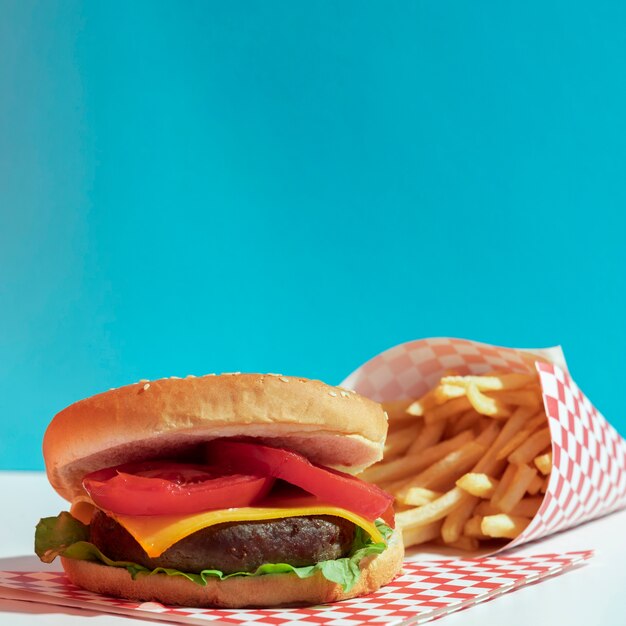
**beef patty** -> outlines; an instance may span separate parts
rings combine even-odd
[[[90,539],[109,559],[134,562],[150,569],[158,567],[172,568],[191,573],[198,573],[205,569],[216,569],[225,573],[252,572],[263,563],[287,563],[296,567],[309,565],[346,556],[354,540],[355,529],[354,524],[342,518],[322,515],[318,516],[291,517],[274,520],[223,523],[200,530],[174,544],[158,557],[150,558],[125,528],[101,511],[97,511],[90,524]]]

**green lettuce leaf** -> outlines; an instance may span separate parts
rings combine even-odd
[[[112,561],[93,544],[89,542],[89,528],[67,512],[62,512],[56,517],[43,518],[36,527],[35,542],[35,552],[43,562],[50,563],[58,556],[81,560],[101,562],[109,566],[126,568],[132,577],[159,574],[165,574],[171,576],[182,576],[197,584],[206,585],[207,579],[216,578],[222,580],[235,576],[257,576],[270,574],[293,573],[300,578],[307,578],[319,571],[328,580],[341,585],[344,591],[349,592],[359,579],[360,573],[359,563],[364,558],[379,554],[385,550],[386,544],[382,542],[376,543],[361,527],[356,527],[355,539],[348,555],[340,559],[325,561],[307,567],[296,567],[283,563],[260,565],[255,572],[241,572],[226,574],[218,570],[204,570],[199,574],[184,572],[175,569],[158,567],[152,570],[135,563],[123,561]],[[377,521],[376,526],[387,541],[393,531],[381,521]]]

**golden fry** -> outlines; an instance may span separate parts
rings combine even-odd
[[[407,451],[407,455],[413,455],[433,446],[439,442],[442,436],[446,426],[446,421],[442,421],[432,424],[424,424],[423,428],[416,439],[412,442]],[[455,434],[455,435],[460,433],[461,431]]]
[[[471,495],[483,498],[490,498],[500,481],[491,477],[484,473],[476,473],[470,472],[462,476],[456,481],[456,485]]]
[[[536,375],[522,374],[501,374],[499,375],[471,376],[448,376],[441,379],[441,384],[447,384],[465,386],[472,384],[476,386],[480,391],[489,391],[510,390],[519,389],[538,380]]]
[[[412,487],[419,487],[428,488],[435,486],[472,466],[485,451],[485,447],[474,441],[471,441],[466,443],[459,448],[450,452],[444,457],[427,468],[409,481],[405,488],[401,489],[397,494],[398,500],[405,501],[406,492]]]
[[[487,420],[487,426],[480,434],[476,439],[476,442],[482,445],[487,449],[491,446],[496,439],[500,431],[500,427],[498,423],[494,421]]]
[[[402,536],[405,547],[421,544],[438,538],[440,534],[441,521],[436,521],[428,525],[402,529]]]
[[[479,543],[477,538],[469,536],[462,536],[453,542],[443,544],[449,547],[464,551],[473,552],[477,551],[479,547]]]
[[[377,483],[392,481],[405,478],[422,470],[442,458],[450,452],[456,449],[469,441],[473,438],[471,431],[465,431],[454,438],[440,443],[428,449],[424,453],[393,460],[388,463],[384,461],[375,465],[368,469],[359,476],[363,479],[370,482]]]
[[[435,390],[434,396],[436,404],[442,404],[449,400],[464,396],[465,396],[465,388],[454,385],[439,385]]]
[[[499,451],[505,446],[506,446],[515,435],[526,427],[535,414],[536,413],[527,407],[518,407],[514,412],[510,418],[506,420],[499,435],[494,444],[494,450]]]
[[[474,409],[470,409],[454,420],[450,420],[446,429],[446,436],[454,436],[463,431],[472,428],[479,423],[481,419],[481,415],[477,413]]]
[[[539,413],[529,420],[523,429],[518,432],[498,451],[497,458],[500,459],[508,457],[511,453],[528,439],[536,429],[545,424],[547,419],[544,413]]]
[[[510,405],[525,406],[536,411],[540,409],[542,404],[542,395],[538,388],[536,389],[529,389],[511,390],[488,392],[488,396],[500,401],[501,402]]]
[[[396,430],[387,437],[384,449],[384,458],[388,460],[401,455],[405,453],[412,443],[418,436],[421,430],[424,426],[419,423],[415,423]]]
[[[491,498],[491,503],[495,506],[497,506],[497,502],[504,494],[507,491],[513,480],[516,472],[516,467],[513,465],[508,465],[501,478],[499,483],[494,492]]]
[[[399,493],[396,494],[398,499],[402,504],[414,506],[420,506],[433,501],[440,497],[443,493],[426,488],[418,487],[407,487],[403,492],[403,497],[400,497]]]
[[[487,539],[488,537],[483,534],[481,527],[482,519],[482,515],[473,515],[465,524],[463,531],[463,535],[480,539]]]
[[[426,410],[424,414],[424,421],[428,424],[453,417],[471,408],[470,400],[464,396],[449,401],[445,403]]]
[[[543,483],[543,476],[540,474],[536,474],[532,481],[528,486],[527,491],[530,495],[536,495],[540,490]]]
[[[498,514],[502,512],[489,501],[484,500],[479,502],[474,511],[475,515],[483,517],[485,516]]]
[[[511,515],[526,517],[533,517],[539,509],[543,500],[543,496],[523,498],[511,511]],[[495,515],[504,512],[489,501],[481,501],[474,510],[475,515],[482,516]]]
[[[403,528],[410,528],[418,526],[423,526],[442,519],[447,515],[456,507],[463,497],[463,491],[458,488],[454,488],[436,500],[423,506],[399,513],[396,517],[396,522],[399,527]]]
[[[530,462],[534,457],[551,443],[550,427],[546,427],[530,436],[528,440],[526,441],[507,457],[510,463],[521,464]]]
[[[511,515],[515,516],[519,516],[532,518],[538,511],[543,501],[542,495],[537,497],[531,497],[525,498],[518,502],[511,512]]]
[[[525,494],[529,485],[537,474],[536,470],[527,465],[518,465],[512,479],[504,492],[497,499],[495,496],[491,499],[493,504],[505,513],[510,513],[515,506],[521,501]]]
[[[481,524],[481,530],[486,536],[497,538],[507,538],[512,539],[518,536],[529,524],[531,520],[523,517],[517,517],[504,514],[497,514],[499,515],[487,516],[484,517]]]
[[[508,417],[511,413],[510,408],[498,399],[488,396],[481,392],[475,384],[471,383],[466,387],[467,398],[475,410],[481,414],[496,418]]]
[[[471,516],[479,500],[478,498],[470,495],[462,491],[463,495],[458,504],[446,517],[442,526],[441,532],[444,542],[451,544],[458,540],[462,534],[464,526],[467,521]]]
[[[534,463],[537,468],[543,475],[547,475],[551,472],[552,466],[552,453],[551,451],[544,454],[538,456],[534,458]]]

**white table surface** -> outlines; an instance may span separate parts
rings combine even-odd
[[[586,565],[562,575],[521,589],[475,607],[446,616],[434,623],[446,626],[470,625],[535,626],[545,624],[551,626],[626,626],[626,511],[622,511],[518,549],[515,554],[534,554],[594,549],[596,554]],[[50,487],[43,473],[31,472],[0,472],[0,490],[3,502],[0,518],[0,570],[33,571],[60,567],[57,563],[46,566],[33,555],[34,527],[40,517],[52,516],[67,508],[66,503]],[[0,625],[7,626],[67,624],[71,626],[84,623],[88,617],[90,626],[109,626],[138,623],[136,619],[26,602],[0,600]]]

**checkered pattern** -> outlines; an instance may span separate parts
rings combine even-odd
[[[330,626],[356,626],[360,624],[419,624],[474,605],[525,585],[566,571],[582,563],[593,555],[590,551],[559,554],[545,554],[527,557],[497,557],[405,563],[403,574],[388,585],[371,595],[328,605],[291,609],[258,609],[238,610],[196,609],[164,606],[157,603],[137,603],[120,600],[82,590],[71,584],[61,572],[0,572],[0,597],[33,601],[187,624],[236,624],[242,626],[288,626],[308,624],[324,624]]]
[[[596,409],[567,374],[553,364],[537,363],[552,437],[553,465],[549,487],[541,507],[531,524],[513,543],[517,545],[577,525],[626,506],[626,442]]]
[[[444,372],[452,370],[461,375],[474,374],[482,374],[491,370],[522,372],[532,371],[535,358],[527,353],[507,348],[502,348],[462,339],[434,338],[414,341],[398,345],[378,355],[360,367],[341,383],[342,387],[351,388],[363,395],[380,402],[410,397],[419,397],[435,386]]]
[[[626,505],[626,442],[593,406],[567,374],[554,364],[525,351],[491,346],[461,339],[436,338],[415,341],[399,345],[378,355],[351,374],[342,384],[378,401],[384,401],[420,396],[436,385],[443,373],[452,369],[461,374],[481,374],[491,370],[539,372],[552,437],[553,465],[549,486],[540,510],[525,531],[505,548],[534,540],[611,512]]]

